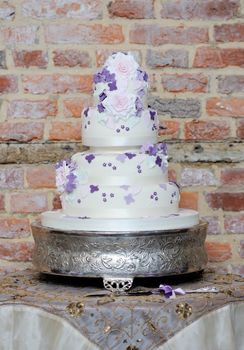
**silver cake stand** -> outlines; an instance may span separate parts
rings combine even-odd
[[[65,231],[53,229],[42,226],[38,221],[31,225],[35,243],[35,247],[33,257],[33,262],[37,270],[40,272],[48,274],[93,278],[98,277],[103,278],[103,283],[105,288],[111,291],[125,291],[131,289],[134,277],[156,277],[172,275],[180,275],[203,270],[207,262],[207,256],[204,246],[207,224],[202,221],[197,225],[187,229],[156,231],[130,232],[74,231]]]

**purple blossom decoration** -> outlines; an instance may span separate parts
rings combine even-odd
[[[76,187],[76,181],[75,181],[77,177],[71,172],[70,173],[67,177],[66,176],[67,181],[65,185],[65,191],[68,193],[74,192],[73,191]]]
[[[125,196],[124,197],[126,204],[126,205],[130,205],[131,203],[135,202],[134,198],[133,198],[132,194],[129,194]]]
[[[87,163],[91,163],[94,158],[95,160],[95,156],[92,154],[90,154],[85,157],[85,159],[89,162]]]
[[[135,157],[137,155],[135,154],[130,152],[126,152],[125,155],[128,159],[131,159]]]
[[[100,113],[104,112],[105,108],[102,103],[101,103],[97,105],[98,111]]]
[[[77,166],[75,162],[70,159],[66,159],[68,160],[62,160],[57,163],[55,169],[56,167],[56,185],[59,192],[61,193],[65,192],[70,193],[76,188],[76,181],[77,177],[74,172],[76,170]]]
[[[90,193],[93,193],[99,191],[99,187],[96,185],[90,185]]]

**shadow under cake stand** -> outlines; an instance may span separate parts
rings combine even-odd
[[[156,277],[186,274],[203,270],[207,262],[207,255],[204,246],[206,237],[207,223],[201,222],[189,228],[133,231],[106,231],[102,230],[96,231],[63,229],[44,226],[39,222],[34,222],[32,228],[35,244],[33,259],[33,264],[39,272],[49,274],[93,278],[103,278],[104,287],[111,291],[125,291],[131,288],[134,277]]]

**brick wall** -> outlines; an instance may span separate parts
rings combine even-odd
[[[42,211],[59,207],[59,200],[55,193],[54,162],[82,149],[80,112],[91,101],[92,75],[110,53],[117,50],[131,50],[150,75],[151,85],[149,102],[158,112],[163,129],[159,132],[159,140],[168,139],[170,158],[170,177],[177,180],[182,188],[181,206],[199,210],[201,214],[209,223],[207,248],[210,261],[226,271],[243,272],[244,240],[244,117],[244,0],[114,0],[110,1],[88,0],[38,1],[34,0],[0,1],[0,190],[0,271],[29,266],[33,244],[29,223]]]

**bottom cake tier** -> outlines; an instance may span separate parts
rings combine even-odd
[[[130,231],[128,232],[137,231],[162,230],[181,229],[188,228],[198,224],[199,222],[199,215],[197,211],[186,209],[179,209],[178,213],[154,218],[150,217],[124,218],[117,219],[109,218],[99,218],[77,217],[68,216],[64,214],[62,210],[52,211],[45,212],[41,214],[41,223],[43,226],[66,231],[69,230],[78,230],[101,231],[112,231],[119,232]]]

